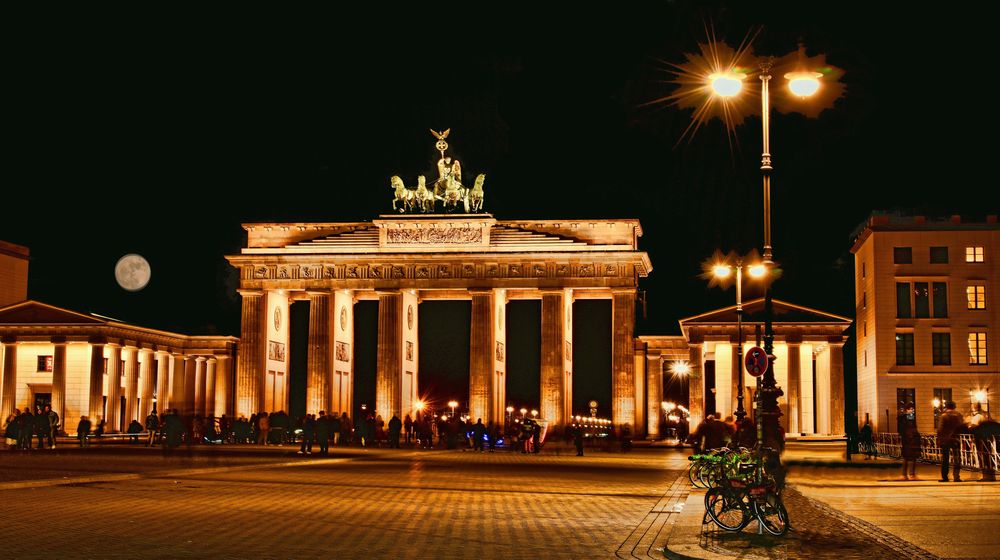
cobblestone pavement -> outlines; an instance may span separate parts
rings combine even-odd
[[[787,559],[878,559],[893,560],[926,559],[931,560],[937,557],[871,525],[852,518],[807,498],[792,488],[788,488],[782,495],[792,523],[792,528],[784,537],[777,537],[766,534],[757,534],[757,522],[753,521],[743,532],[732,533],[721,530],[711,522],[703,527],[700,538],[701,547],[707,551],[733,557]]]
[[[649,519],[669,515],[673,485],[686,461],[679,455],[638,451],[626,456],[604,453],[583,457],[497,453],[353,450],[328,458],[301,458],[285,448],[261,460],[255,453],[223,459],[199,451],[187,459],[169,458],[159,469],[153,466],[164,457],[153,449],[138,458],[135,453],[51,456],[51,473],[67,467],[78,477],[81,461],[103,460],[106,473],[58,480],[47,486],[2,489],[6,541],[3,556],[14,558],[338,558],[607,558],[636,556],[639,544],[653,550],[658,531],[636,530]],[[40,457],[0,463],[9,470],[30,469]],[[13,474],[7,480],[34,478]]]

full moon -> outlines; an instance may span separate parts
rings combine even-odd
[[[124,289],[128,291],[138,291],[143,289],[148,283],[151,277],[151,271],[149,263],[141,255],[135,254],[127,254],[120,258],[115,267],[115,277],[119,285]]]

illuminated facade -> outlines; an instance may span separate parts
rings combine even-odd
[[[153,409],[178,408],[183,415],[233,414],[233,375],[237,338],[221,336],[188,336],[131,325],[101,316],[84,314],[29,300],[0,308],[0,338],[2,342],[2,390],[0,394],[0,414],[5,420],[15,407],[21,409],[50,404],[60,417],[63,429],[72,432],[81,416],[87,416],[94,422],[117,412],[117,422],[108,420],[107,432],[121,431],[133,418],[141,422]],[[115,410],[109,403],[118,403]]]
[[[289,348],[288,311],[291,300],[310,301],[306,412],[353,411],[354,302],[375,299],[379,304],[375,409],[386,418],[414,412],[417,403],[420,302],[431,300],[471,300],[470,374],[469,416],[501,422],[505,415],[506,359],[505,307],[511,299],[541,300],[541,417],[555,424],[565,424],[572,412],[572,302],[578,299],[612,300],[612,416],[615,424],[641,425],[643,380],[635,371],[634,309],[638,280],[651,272],[649,257],[637,247],[642,231],[637,220],[566,220],[498,221],[488,214],[448,215],[386,215],[369,223],[246,223],[247,245],[239,254],[226,257],[239,270],[242,301],[241,343],[236,384],[238,413],[288,408],[288,362],[283,349]]]
[[[3,241],[0,241],[0,307],[26,300],[27,295],[29,252],[28,248]]]
[[[988,216],[985,222],[967,223],[958,216],[937,222],[920,216],[905,217],[872,215],[857,231],[851,253],[855,255],[859,424],[867,418],[881,431],[895,431],[898,407],[912,402],[915,406],[918,431],[933,434],[942,403],[952,399],[967,417],[976,409],[996,406],[1000,387],[1000,314],[996,305],[1000,278],[1000,226],[995,215]]]
[[[680,382],[687,386],[691,425],[695,426],[709,413],[720,419],[733,415],[737,407],[739,372],[743,371],[745,392],[744,407],[752,417],[756,382],[737,361],[738,336],[736,306],[731,306],[680,320],[682,336],[640,336],[636,344],[637,370],[645,373],[647,391],[645,417],[646,433],[653,437],[659,435],[660,408],[665,383]],[[777,383],[785,394],[777,400],[781,411],[780,422],[786,433],[800,435],[844,435],[844,382],[843,349],[846,338],[844,333],[851,323],[851,319],[774,299],[775,361],[773,365]],[[755,333],[764,323],[763,298],[744,302],[743,335],[744,356],[755,344]]]

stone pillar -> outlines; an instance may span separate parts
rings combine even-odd
[[[16,339],[12,337],[4,337],[3,342],[4,353],[3,368],[2,391],[2,403],[0,403],[0,416],[0,420],[5,421],[12,413],[16,405],[17,371],[17,346]]]
[[[646,365],[646,383],[647,405],[646,409],[647,421],[646,431],[648,439],[654,439],[660,436],[661,403],[663,399],[663,357],[659,355],[651,356],[647,354]]]
[[[415,290],[407,290],[402,293],[402,323],[401,353],[402,359],[400,401],[400,419],[402,420],[405,414],[415,415],[415,404],[417,398],[418,371],[419,367],[419,301]],[[387,417],[384,421],[388,422],[391,417]]]
[[[469,417],[474,424],[479,417],[486,423],[493,419],[491,415],[493,408],[493,368],[495,359],[494,338],[494,295],[492,290],[470,290],[472,299],[471,308],[469,385]]]
[[[732,345],[732,380],[731,393],[732,397],[731,402],[731,414],[735,417],[735,412],[738,406],[738,400],[740,397],[739,384],[741,375],[746,383],[744,369],[742,361],[740,357],[738,341],[734,340]],[[747,408],[748,402],[744,399],[744,406]],[[746,386],[744,384],[744,392]]]
[[[326,292],[320,292],[308,291],[310,308],[309,319],[306,400],[306,414],[315,414],[322,410],[328,410],[332,396],[330,358],[330,294]]]
[[[141,359],[140,363],[139,384],[140,389],[139,402],[139,410],[137,414],[138,421],[145,426],[145,418],[150,414],[153,404],[153,395],[155,391],[154,383],[154,379],[156,371],[154,361],[154,355],[152,351],[148,349],[143,349],[139,351]]]
[[[381,414],[386,423],[393,414],[399,414],[401,405],[402,349],[402,323],[403,319],[402,294],[398,292],[379,292],[377,360],[378,365],[376,380],[376,413]]]
[[[92,341],[91,346],[90,374],[89,383],[89,400],[88,407],[85,413],[92,422],[92,427],[96,429],[97,423],[97,417],[103,415],[104,375],[104,353],[105,349],[103,343],[96,343]]]
[[[265,299],[261,291],[241,290],[242,302],[241,334],[237,367],[236,385],[237,413],[244,415],[248,418],[262,408],[260,395],[263,388],[262,378],[264,374],[263,361],[265,354],[265,347],[263,323],[265,312]]]
[[[635,429],[636,407],[635,397],[634,342],[635,289],[613,291],[612,320],[612,420],[617,430],[624,424],[630,424],[634,433]]]
[[[52,410],[58,414],[60,427],[59,433],[65,434],[65,428],[68,423],[65,414],[66,372],[66,358],[67,346],[64,338],[60,339],[53,339],[54,347],[51,404]],[[2,418],[6,419],[6,415]]]
[[[845,434],[845,400],[843,361],[843,342],[831,342],[829,346],[830,358],[829,366],[830,372],[830,419],[829,423],[830,429],[830,434],[835,435]]]
[[[205,407],[205,356],[196,356],[193,358],[189,358],[186,364],[184,364],[184,413],[192,415],[200,414]]]
[[[230,416],[235,416],[235,401],[233,398],[233,390],[234,386],[233,379],[232,361],[229,355],[220,355],[216,357],[217,361],[216,372],[216,404],[215,413],[217,417],[223,414]]]
[[[552,425],[564,423],[565,411],[565,326],[564,291],[542,291],[541,319],[540,416]],[[634,385],[629,387],[630,392],[634,392]],[[632,356],[630,350],[628,357],[631,362]]]
[[[704,418],[704,404],[705,380],[703,368],[703,343],[689,343],[689,356],[688,360],[690,368],[688,379],[688,407],[690,415],[689,422],[690,431],[694,431]],[[751,403],[746,403],[749,413]]]
[[[156,402],[156,409],[159,415],[165,412],[170,405],[169,395],[170,397],[170,354],[164,351],[159,351],[155,352],[157,369]]]
[[[795,434],[801,433],[800,412],[801,406],[799,397],[800,393],[801,375],[801,343],[797,341],[786,343],[788,350],[787,354],[788,358],[788,371],[786,393],[788,408],[788,433]]]
[[[182,354],[178,353],[174,353],[171,357],[171,385],[169,401],[171,409],[176,409],[180,415],[185,413],[185,377],[186,365],[188,358]]]
[[[333,372],[330,410],[337,413],[347,412],[353,420],[356,412],[353,407],[353,383],[354,307],[354,297],[353,292],[346,290],[337,290],[334,294],[332,345],[333,349]]]
[[[493,334],[494,346],[492,350],[493,358],[493,411],[491,417],[502,429],[506,414],[506,340],[505,311],[507,300],[506,290],[494,290]]]
[[[136,347],[129,347],[126,358],[125,379],[125,389],[124,393],[126,397],[125,416],[122,429],[127,429],[127,427],[133,419],[139,420],[137,403],[139,393],[138,389],[139,373],[139,349]]]
[[[106,432],[111,433],[120,432],[121,421],[120,404],[122,393],[121,381],[122,373],[122,366],[121,362],[122,348],[119,344],[107,343],[108,351],[107,384],[107,399],[104,412],[106,424]]]
[[[214,357],[209,357],[206,363],[204,408],[202,413],[206,416],[216,416],[216,390],[217,368],[217,359]]]

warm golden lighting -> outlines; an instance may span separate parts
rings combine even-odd
[[[458,406],[458,402],[453,400],[448,402],[448,406],[452,408],[454,408]]]
[[[974,401],[979,403],[983,403],[983,404],[987,402],[987,395],[984,390],[974,391],[973,395]]]
[[[513,413],[514,411],[514,407],[510,406],[509,405],[506,409],[506,412],[509,413]]]
[[[932,401],[932,403],[933,407],[938,408],[942,407],[941,406],[941,401],[940,399],[935,397]]]
[[[669,369],[674,375],[685,376],[691,373],[691,368],[690,364],[684,361],[678,361],[671,364]]]
[[[421,411],[426,407],[426,404],[421,400],[417,400],[414,405],[416,410]]]
[[[669,412],[670,412],[676,409],[676,407],[675,403],[669,402],[662,402],[661,405],[664,411]]]
[[[820,72],[801,71],[786,73],[785,77],[788,81],[788,86],[794,95],[804,98],[812,95],[817,92],[820,86],[819,78],[823,76]]]
[[[519,411],[522,416],[526,414],[528,412],[526,408],[521,408],[520,411]]]
[[[717,264],[712,267],[712,271],[714,276],[721,279],[728,278],[732,271],[732,267],[728,265],[721,264]]]
[[[539,412],[538,411],[533,409],[532,411],[531,409],[531,414],[533,417],[537,417]]]
[[[725,72],[721,73],[714,73],[709,76],[712,89],[715,94],[721,97],[727,98],[736,96],[742,89],[742,81],[746,78],[746,74],[739,74],[731,72]]]
[[[757,264],[749,267],[748,271],[751,277],[756,278],[761,278],[767,274],[767,267],[762,264]]]

